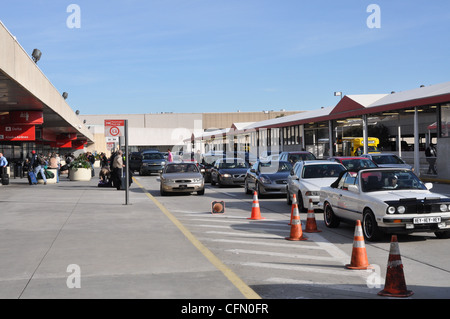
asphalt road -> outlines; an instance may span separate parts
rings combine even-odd
[[[390,248],[390,236],[380,243],[365,242],[369,263],[373,266],[373,270],[349,270],[343,266],[349,264],[352,256],[355,226],[343,224],[337,229],[329,229],[324,226],[322,213],[316,212],[315,217],[320,233],[302,233],[308,239],[304,241],[289,241],[284,238],[289,237],[291,228],[289,224],[291,207],[287,205],[284,197],[259,198],[262,220],[250,220],[253,196],[244,194],[243,187],[229,187],[221,188],[207,184],[205,195],[182,195],[160,196],[157,176],[136,177],[139,186],[146,190],[153,199],[159,203],[200,242],[262,298],[279,299],[307,299],[311,298],[356,299],[379,299],[388,298],[376,295],[384,287]],[[439,240],[431,233],[399,236],[398,239],[407,289],[414,292],[410,299],[445,299],[450,297],[450,240]],[[225,201],[225,214],[211,214],[211,201]],[[450,185],[436,184],[433,190],[450,195]],[[303,229],[306,222],[306,213],[300,213]]]

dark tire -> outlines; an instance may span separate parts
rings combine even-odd
[[[287,205],[291,206],[292,204],[292,200],[291,200],[289,191],[287,189],[287,194],[286,201]]]
[[[324,221],[325,225],[329,228],[336,228],[338,227],[340,223],[340,218],[335,215],[333,210],[330,204],[329,203],[325,203],[324,212]]]
[[[374,215],[372,211],[369,209],[365,209],[363,213],[362,227],[364,238],[369,241],[377,241],[383,238],[383,233],[380,231]]]

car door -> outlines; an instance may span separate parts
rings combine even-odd
[[[337,215],[350,220],[357,220],[360,216],[359,208],[360,204],[360,194],[355,190],[359,191],[358,174],[354,172],[347,172],[345,177],[344,175],[336,190],[336,194],[337,196],[336,201]]]
[[[221,161],[222,160],[217,160],[214,165],[211,169],[211,181],[216,183],[217,181],[218,183],[218,174],[219,168]]]
[[[293,175],[288,176],[287,185],[290,197],[292,200],[294,193],[297,197],[297,202],[298,200],[298,196],[299,186],[298,188],[299,179],[301,175],[301,168],[302,166],[300,162],[299,162],[294,165],[293,170]]]

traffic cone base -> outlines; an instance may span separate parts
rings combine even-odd
[[[291,226],[290,237],[285,237],[286,240],[295,241],[300,241],[307,240],[307,238],[303,236],[302,229],[301,221],[297,204],[294,204],[294,209],[293,218],[291,224]]]
[[[408,297],[414,294],[413,292],[407,289],[403,270],[403,266],[398,245],[397,235],[392,235],[390,248],[390,252],[388,262],[385,284],[384,289],[377,294],[381,296],[396,297]]]
[[[345,265],[345,268],[355,270],[373,269],[374,267],[369,264],[366,251],[364,239],[362,232],[362,229],[360,220],[357,220],[355,229],[351,262],[350,264]]]
[[[253,201],[251,215],[251,217],[246,219],[257,220],[266,219],[262,217],[261,216],[259,204],[258,197],[257,198],[257,193],[256,191],[254,192]]]
[[[311,233],[317,233],[322,231],[317,228],[317,226],[313,206],[311,198],[309,201],[309,205],[307,215],[307,219],[305,228],[304,232]]]

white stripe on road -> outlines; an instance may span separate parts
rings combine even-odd
[[[260,255],[276,257],[284,257],[288,258],[305,259],[315,260],[330,261],[335,261],[335,258],[333,257],[318,256],[306,255],[294,254],[282,253],[263,251],[248,250],[242,249],[230,249],[225,251],[231,252],[237,254],[247,254]]]
[[[311,245],[306,242],[303,242],[299,245],[298,243],[289,241],[285,244],[280,243],[256,242],[255,241],[251,242],[252,246],[256,245],[267,246],[283,248],[309,249],[317,249],[322,250],[323,248],[318,246],[314,243]],[[204,238],[200,238],[199,236],[199,239],[205,241],[209,241],[225,243],[231,243],[249,245],[249,241],[240,240],[226,239]]]

